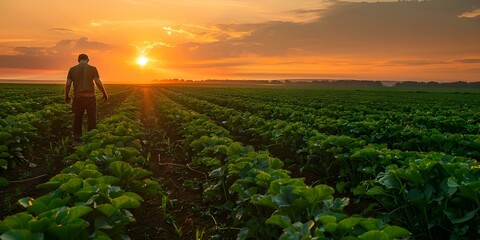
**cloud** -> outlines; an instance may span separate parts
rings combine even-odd
[[[95,50],[100,51],[107,50],[111,49],[111,45],[99,42],[92,41],[88,41],[88,38],[84,37],[79,39],[78,39],[75,44],[74,49],[82,50],[95,51]]]
[[[36,39],[26,38],[0,38],[0,43],[4,43],[19,42],[26,42],[33,41]]]
[[[199,62],[189,63],[166,63],[162,64],[162,66],[167,68],[182,69],[192,69],[213,68],[225,68],[243,66],[252,64],[254,62],[246,61],[211,61],[209,62],[205,62],[197,63]]]
[[[41,47],[15,47],[14,50],[15,51],[21,55],[39,56],[43,56],[47,54],[47,51],[48,49]]]
[[[336,2],[326,10],[318,10],[319,17],[315,21],[305,22],[290,22],[280,21],[257,24],[240,24],[218,25],[218,28],[224,31],[223,40],[209,43],[193,42],[180,44],[175,48],[161,50],[166,57],[205,59],[231,58],[251,55],[256,56],[324,56],[373,57],[382,58],[389,57],[406,58],[410,57],[433,58],[440,56],[465,55],[480,55],[480,45],[478,41],[480,37],[479,18],[457,18],[460,14],[471,9],[475,4],[475,0],[435,0],[437,1],[382,2],[370,3]],[[428,64],[425,62],[413,62],[409,64]],[[311,14],[315,10],[302,10]],[[244,33],[237,35],[229,33]]]
[[[345,73],[302,73],[280,72],[274,72],[276,73],[268,72],[249,72],[247,73],[241,73],[231,74],[234,76],[245,78],[271,79],[273,78],[282,79],[313,79],[334,78],[353,78],[353,76],[346,75]]]
[[[75,40],[70,39],[58,41],[54,46],[48,47],[30,47],[22,46],[13,48],[15,55],[0,55],[0,68],[14,68],[37,69],[62,69],[69,65],[79,52],[94,52],[111,50],[112,46],[107,44],[88,40],[86,37]]]
[[[90,25],[94,27],[100,27],[107,24],[111,24],[110,23],[108,20],[102,19],[95,19],[90,21]]]
[[[48,29],[51,31],[64,32],[72,32],[75,30],[68,28],[62,28],[58,27],[60,28],[52,28]]]
[[[459,17],[464,18],[474,18],[480,16],[480,8],[476,8],[478,9],[475,9],[471,11],[465,12],[460,15],[459,16]]]
[[[455,62],[467,64],[473,64],[480,63],[480,59],[458,59],[460,60],[456,60]]]
[[[389,61],[381,65],[384,66],[418,66],[433,65],[450,64],[454,63],[469,64],[476,64],[480,63],[480,59],[476,59],[472,58],[473,59],[461,59],[445,61],[431,60],[397,60]]]
[[[396,61],[391,61],[387,62],[382,66],[420,66],[429,65],[448,64],[452,62],[444,61],[426,60],[394,60]]]

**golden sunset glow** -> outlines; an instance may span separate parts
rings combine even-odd
[[[147,58],[143,56],[139,56],[141,57],[138,57],[137,62],[137,64],[141,66],[145,66],[148,62],[148,58]]]
[[[44,0],[46,1],[0,1],[3,21],[0,21],[0,79],[65,79],[67,69],[76,63],[77,54],[86,53],[90,58],[90,64],[97,67],[103,81],[125,83],[134,78],[146,83],[156,79],[176,78],[197,80],[213,79],[335,79],[441,81],[480,81],[480,5],[474,0],[402,1],[382,0],[308,1],[307,0],[249,1],[226,0],[192,1],[137,0],[73,1]]]

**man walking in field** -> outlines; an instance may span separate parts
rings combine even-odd
[[[80,138],[82,134],[82,125],[84,112],[86,111],[87,113],[88,130],[90,131],[96,127],[97,104],[94,89],[94,82],[103,95],[103,99],[106,103],[108,96],[100,79],[97,68],[88,64],[89,60],[88,56],[85,54],[80,54],[78,57],[79,64],[70,68],[67,77],[65,92],[65,103],[71,103],[70,93],[71,85],[73,81],[74,95],[72,106],[72,110],[74,114],[73,131],[74,129],[74,145],[80,145]]]

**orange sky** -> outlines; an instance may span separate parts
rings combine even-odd
[[[69,67],[75,64],[78,53],[87,53],[90,57],[90,63],[98,68],[102,80],[107,83],[147,83],[155,79],[179,78],[184,79],[286,79],[305,78],[441,81],[480,81],[480,0],[441,0],[400,2],[394,1],[254,0],[206,0],[202,1],[186,0],[178,1],[156,0],[106,0],[98,1],[24,0],[20,1],[0,0],[0,79],[64,79]],[[136,62],[141,55],[149,61],[143,67]]]

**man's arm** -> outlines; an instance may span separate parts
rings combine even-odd
[[[102,82],[101,81],[99,77],[95,77],[94,80],[96,85],[102,93],[103,95],[103,100],[106,102],[108,100],[108,96]]]
[[[70,93],[72,81],[72,79],[68,78],[67,78],[65,90],[65,103],[70,103],[71,99],[70,97]]]

